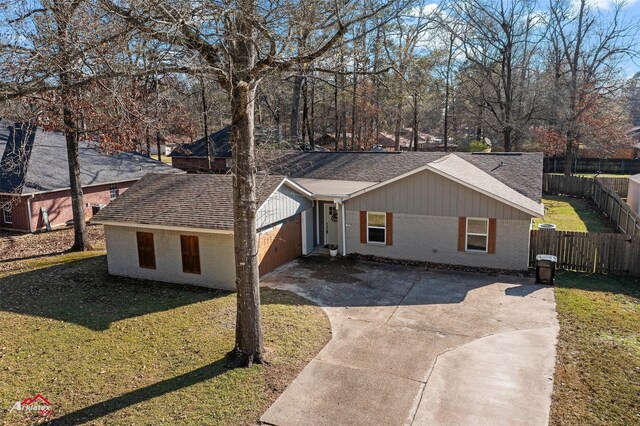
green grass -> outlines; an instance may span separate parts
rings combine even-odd
[[[544,218],[534,220],[534,229],[537,229],[540,223],[551,223],[556,225],[558,230],[563,231],[590,232],[616,232],[614,225],[592,204],[591,200],[564,196],[558,196],[546,195],[542,200],[545,206],[545,214]]]
[[[171,157],[170,157],[166,155],[162,155],[161,160],[163,163],[172,164]],[[150,155],[150,157],[155,160],[158,160],[158,156],[157,154],[153,155],[154,154]]]
[[[560,330],[557,351],[557,360],[552,401],[551,425],[615,424],[622,425],[638,424],[640,420],[640,280],[624,279],[602,276],[563,272],[557,278],[556,298]]]
[[[262,289],[263,323],[268,365],[242,369],[229,369],[226,355],[234,346],[236,298],[234,293],[195,287],[113,277],[106,274],[106,260],[101,251],[87,254],[70,254],[21,262],[18,269],[4,273],[0,282],[0,424],[25,425],[52,420],[23,412],[8,413],[8,409],[17,401],[41,393],[52,403],[52,416],[61,424],[255,424],[260,416],[304,366],[330,339],[330,323],[320,308],[291,293],[269,289]]]

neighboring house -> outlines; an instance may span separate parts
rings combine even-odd
[[[627,198],[627,204],[640,216],[640,174],[629,177],[629,182]]]
[[[212,171],[223,172],[229,170],[232,164],[232,150],[230,142],[230,125],[216,132],[209,135],[208,138],[202,138],[192,143],[178,145],[168,156],[172,158],[172,166],[182,170],[194,172],[214,170]],[[209,143],[211,160],[208,165],[207,156],[207,142]]]
[[[208,138],[202,138],[192,143],[180,144],[168,155],[172,160],[173,167],[190,172],[201,172],[214,171],[220,173],[230,170],[232,163],[232,149],[230,141],[230,126],[227,126],[214,133],[210,134]],[[273,142],[277,140],[276,134],[267,128],[256,126],[254,134],[257,146],[269,142]],[[209,165],[207,161],[207,140],[210,146],[210,155],[211,159]]]
[[[356,153],[271,151],[263,154],[260,168],[271,174],[258,176],[258,215],[260,268],[263,273],[297,256],[310,253],[315,246],[337,245],[340,255],[359,254],[398,259],[504,269],[522,270],[528,267],[530,231],[533,217],[543,217],[542,192],[542,153],[474,154],[470,153],[448,154],[436,152]],[[145,178],[99,214],[93,222],[105,224],[109,267],[112,274],[195,284],[230,289],[234,286],[233,251],[233,217],[231,177],[219,175],[183,175]]]
[[[51,227],[64,226],[73,219],[71,203],[68,164],[65,135],[58,132],[47,132],[37,129],[11,125],[6,122],[0,122],[0,151],[2,158],[0,165],[0,229],[30,232],[45,229],[47,219]],[[85,218],[90,219],[94,211],[98,210],[120,195],[135,182],[147,173],[184,173],[176,169],[138,154],[121,153],[112,155],[104,153],[88,143],[80,141],[79,156],[85,207]]]

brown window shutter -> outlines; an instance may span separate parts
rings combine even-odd
[[[496,247],[496,220],[495,218],[491,218],[489,219],[488,242],[488,253],[492,254],[495,253]]]
[[[466,229],[466,217],[459,217],[458,236],[458,251],[465,251]]]
[[[189,236],[181,235],[181,248],[183,268],[183,272],[188,273],[201,274],[198,238],[197,236]]]
[[[365,211],[360,211],[360,243],[365,244],[367,243],[367,212]]]
[[[154,246],[154,237],[153,233],[145,232],[136,232],[137,246],[138,251],[139,265],[141,268],[156,269],[155,253]]]
[[[391,212],[387,212],[386,215],[386,245],[392,245],[393,243],[393,215]]]

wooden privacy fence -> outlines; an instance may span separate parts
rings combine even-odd
[[[548,254],[556,256],[558,260],[557,268],[583,272],[598,273],[620,276],[629,276],[640,277],[640,236],[632,236],[620,234],[571,232],[566,231],[534,230],[531,233],[529,262],[531,267],[535,266],[535,258],[537,254]]]
[[[636,159],[597,159],[582,158],[578,159],[574,159],[572,163],[572,173],[602,173],[625,174],[635,174],[640,173],[640,158]],[[564,173],[565,159],[561,157],[544,157],[544,173]]]
[[[629,177],[603,177],[599,176],[594,179],[601,183],[606,187],[614,191],[618,196],[622,198],[626,198],[628,193],[629,181]]]
[[[600,180],[597,177],[594,182],[594,191],[591,197],[595,203],[616,225],[618,230],[624,234],[634,236],[640,236],[640,217],[633,211],[629,205],[625,203],[615,191],[609,188]]]
[[[592,197],[593,191],[594,179],[587,177],[571,176],[567,177],[563,175],[551,174],[543,174],[543,192],[553,194],[558,194],[573,195],[581,197]]]
[[[598,208],[604,212],[615,224],[619,231],[627,235],[640,236],[640,218],[620,196],[620,192],[626,193],[628,186],[628,178],[585,177],[544,174],[543,179],[543,193],[572,195],[592,199]]]

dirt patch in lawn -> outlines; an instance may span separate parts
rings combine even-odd
[[[640,280],[624,279],[602,276],[563,272],[559,274],[557,281],[556,298],[560,329],[557,350],[557,358],[550,425],[614,424],[621,425],[638,424],[640,417]]]
[[[242,369],[229,369],[226,355],[234,346],[236,297],[234,293],[202,288],[114,277],[107,274],[105,255],[76,261],[72,254],[32,260],[28,269],[5,273],[0,281],[0,400],[9,405],[40,393],[51,403],[51,415],[46,417],[22,411],[9,413],[7,405],[0,412],[0,424],[25,425],[56,420],[55,424],[255,424],[262,413],[330,338],[330,324],[322,309],[292,293],[269,289],[262,290],[264,336],[269,365]]]
[[[58,256],[65,253],[73,246],[74,238],[73,228],[66,228],[49,232],[45,232],[30,234],[0,231],[0,272],[19,269],[21,262],[28,261],[51,256]],[[104,250],[105,247],[103,226],[99,225],[88,226],[89,240],[95,250]]]

